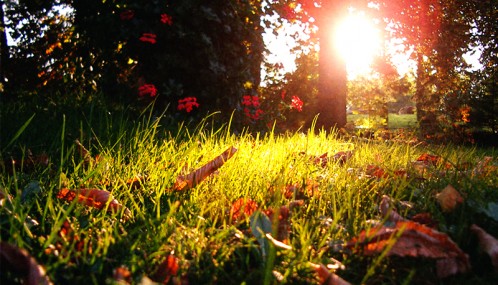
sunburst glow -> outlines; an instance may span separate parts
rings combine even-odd
[[[348,73],[348,77],[353,78],[359,75],[368,73],[370,70],[370,66],[375,56],[380,54],[382,47],[382,39],[380,30],[376,27],[374,22],[365,15],[360,13],[351,13],[342,21],[335,32],[334,39],[337,49],[346,62]]]

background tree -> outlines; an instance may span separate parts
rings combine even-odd
[[[425,137],[448,130],[448,122],[461,121],[456,111],[453,116],[448,117],[448,113],[444,105],[448,102],[456,100],[450,98],[458,97],[461,104],[465,103],[464,99],[469,86],[464,86],[463,74],[468,66],[463,57],[470,49],[472,25],[470,19],[465,16],[468,12],[467,1],[423,0],[416,1],[379,1],[379,12],[387,21],[387,27],[393,37],[403,40],[406,47],[414,51],[410,54],[416,63],[416,89],[414,98],[417,108],[417,118],[420,123],[421,135]],[[460,129],[461,125],[454,125],[450,124],[456,129]]]
[[[470,118],[470,124],[482,132],[489,135],[494,135],[494,140],[497,140],[498,128],[498,26],[496,20],[496,14],[498,10],[498,1],[494,0],[485,0],[483,1],[468,1],[468,12],[464,15],[469,18],[472,24],[473,28],[471,35],[473,42],[472,47],[481,52],[480,61],[483,65],[481,69],[476,71],[471,74],[473,84],[471,94],[471,99],[469,103],[472,108]]]
[[[104,1],[100,0],[78,1],[67,0],[51,2],[47,0],[41,8],[37,6],[33,13],[23,2],[12,1],[8,9],[9,26],[13,31],[13,38],[19,42],[11,56],[19,61],[30,61],[30,64],[15,64],[32,68],[31,72],[20,72],[26,76],[9,76],[13,79],[20,78],[31,83],[11,81],[12,86],[21,86],[34,94],[50,86],[53,94],[75,93],[71,86],[80,87],[79,93],[91,93],[100,92],[113,102],[132,103],[132,97],[148,103],[154,99],[160,112],[169,105],[168,115],[181,120],[182,116],[203,117],[209,112],[222,111],[223,118],[227,120],[235,109],[241,111],[242,96],[249,94],[255,95],[260,79],[260,68],[264,49],[260,19],[262,13],[260,1],[201,1],[197,0],[183,1],[150,1],[144,4],[140,1]],[[177,110],[185,98],[195,98],[202,109],[187,109]],[[53,7],[62,2],[70,8],[66,16]],[[150,87],[148,100],[144,94],[144,86]],[[17,28],[22,20],[22,29]],[[9,70],[14,71],[12,65]]]

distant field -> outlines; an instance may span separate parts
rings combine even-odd
[[[388,126],[390,129],[407,128],[415,128],[417,125],[416,114],[405,114],[401,115],[395,114],[389,114],[388,122]],[[356,122],[363,119],[368,119],[369,116],[364,114],[350,114],[352,115],[348,115],[348,122]]]

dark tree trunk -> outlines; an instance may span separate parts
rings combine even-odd
[[[346,123],[346,105],[347,83],[346,63],[339,53],[337,46],[333,40],[334,32],[340,21],[347,13],[347,1],[337,1],[329,0],[322,2],[321,12],[318,21],[320,45],[319,58],[319,81],[315,112],[318,116],[316,124],[316,130],[324,129],[328,131],[332,128],[337,127],[343,127]]]
[[[2,92],[5,87],[5,82],[7,63],[9,59],[9,49],[7,41],[7,35],[4,16],[4,5],[2,2],[0,5],[0,86],[0,92],[1,90]]]

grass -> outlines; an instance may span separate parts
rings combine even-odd
[[[416,128],[418,126],[416,116],[416,114],[405,114],[401,115],[392,113],[390,113],[388,117],[388,128],[391,129],[412,128]],[[352,114],[348,116],[348,122],[353,122],[358,126],[366,124],[370,118],[369,115],[361,114]],[[376,119],[375,117],[372,119]]]
[[[335,273],[353,284],[417,284],[422,283],[489,284],[497,275],[491,271],[479,271],[489,265],[478,261],[474,271],[440,280],[435,275],[433,262],[424,258],[368,257],[342,250],[339,245],[359,235],[362,230],[372,227],[372,221],[382,221],[378,206],[382,196],[387,195],[395,201],[410,201],[413,207],[400,210],[400,214],[409,217],[417,213],[430,213],[442,231],[448,233],[461,247],[470,251],[474,260],[482,257],[468,228],[473,223],[479,223],[496,236],[498,232],[497,222],[481,212],[490,202],[498,202],[498,178],[496,168],[484,177],[474,177],[467,171],[444,171],[439,167],[430,170],[437,174],[417,177],[411,163],[423,153],[435,154],[456,165],[477,165],[484,155],[497,156],[493,149],[483,153],[479,149],[454,146],[424,146],[395,141],[358,140],[354,137],[339,138],[337,133],[291,133],[284,135],[243,133],[235,136],[228,126],[213,129],[210,123],[215,117],[209,117],[196,128],[179,127],[173,132],[170,126],[146,112],[136,119],[130,119],[123,115],[95,111],[83,118],[74,114],[55,118],[60,123],[51,125],[50,131],[36,133],[47,124],[37,116],[28,124],[24,124],[30,116],[5,131],[9,138],[1,143],[2,160],[7,161],[10,156],[17,157],[18,163],[32,151],[34,156],[46,151],[50,163],[28,167],[28,161],[9,172],[9,164],[4,162],[0,184],[4,196],[0,209],[0,240],[26,250],[43,266],[54,284],[118,284],[120,267],[130,274],[127,280],[133,284],[144,284],[149,277],[179,283],[181,279],[191,284],[318,284],[318,279],[310,264],[332,264],[334,259],[340,260],[345,268]],[[239,198],[252,199],[261,211],[288,206],[296,199],[302,200],[301,206],[292,208],[289,223],[290,231],[284,240],[292,249],[281,248],[258,238],[250,229],[259,221],[248,216],[235,222],[231,214],[232,205]],[[123,211],[111,212],[56,198],[61,188],[95,188],[108,191],[131,213],[128,217]],[[192,189],[181,191],[172,190],[176,177],[185,171],[200,168],[230,146],[239,150],[212,176]],[[465,204],[449,214],[442,212],[434,196],[448,184],[455,186],[465,198]],[[329,159],[340,151],[353,151],[353,155],[343,164],[331,160],[323,167],[312,160],[326,152]],[[412,175],[405,177],[373,177],[366,171],[373,164],[390,173],[402,168]],[[100,159],[86,164],[73,140],[77,139]],[[0,276],[0,283],[19,282],[19,275],[11,271]],[[293,184],[293,196],[287,199],[283,193]],[[147,177],[134,184],[126,182],[133,177]],[[163,262],[169,255],[173,260],[168,267]],[[305,190],[309,184],[315,185],[313,193]],[[278,222],[273,219],[274,237]],[[177,263],[179,268],[177,273],[172,267]],[[267,245],[269,250],[263,252],[262,245]]]

